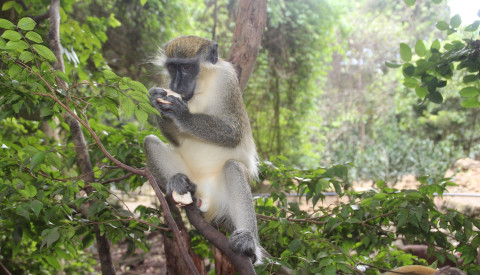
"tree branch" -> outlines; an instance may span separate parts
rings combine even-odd
[[[189,255],[186,247],[181,238],[181,234],[171,214],[169,207],[165,198],[160,188],[155,179],[149,170],[145,168],[145,176],[148,180],[155,192],[160,201],[165,220],[166,220],[169,226],[172,230],[174,234],[177,245],[180,251],[183,256],[184,261],[192,273],[193,274],[201,274],[197,270],[194,264],[192,259]]]
[[[70,128],[71,135],[76,148],[77,158],[77,164],[79,167],[82,174],[82,177],[87,184],[95,181],[92,164],[90,158],[83,133],[79,122],[67,113],[65,119]],[[54,69],[63,72],[65,72],[62,49],[60,42],[60,0],[51,0],[51,4],[49,9],[50,27],[49,31],[47,35],[47,40],[50,48],[56,57],[57,61],[54,65]],[[97,247],[101,265],[102,274],[107,275],[112,275],[116,274],[113,263],[110,251],[110,243],[104,234],[102,236],[98,225],[94,225],[93,229],[96,237]],[[57,77],[56,76],[57,83],[65,89],[67,85],[64,81]],[[92,193],[91,188],[87,189],[87,193]],[[53,93],[52,98],[56,98],[55,93]]]
[[[225,254],[235,267],[238,272],[243,275],[250,274],[256,274],[253,268],[253,266],[250,258],[242,255],[231,250],[229,246],[229,242],[228,238],[217,230],[211,225],[204,220],[199,209],[195,205],[191,204],[184,207],[188,218],[192,225],[210,242],[216,247],[221,250],[223,254]]]

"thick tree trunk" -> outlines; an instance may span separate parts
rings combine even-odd
[[[235,268],[228,258],[218,249],[216,247],[212,246],[213,251],[213,255],[215,262],[215,275],[222,275],[235,274]]]
[[[232,63],[236,70],[241,90],[243,91],[254,68],[263,35],[265,30],[267,17],[267,0],[241,0],[238,6],[236,25],[234,32],[233,39],[229,54],[228,61]]]

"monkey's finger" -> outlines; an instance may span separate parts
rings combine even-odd
[[[151,96],[153,98],[160,96],[165,97],[167,95],[167,91],[165,89],[157,87],[154,87],[149,90],[150,97]]]
[[[158,103],[162,104],[166,104],[171,105],[174,103],[163,98],[160,98],[160,97],[156,99]]]

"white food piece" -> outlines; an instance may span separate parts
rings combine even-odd
[[[166,89],[162,89],[167,93],[167,97],[169,96],[173,96],[179,99],[182,99],[181,95],[172,91],[173,90]],[[159,98],[157,98],[157,102],[161,103],[162,104],[169,104],[169,105],[173,104],[173,103],[163,99]]]
[[[172,96],[176,97],[180,99],[182,99],[182,96],[179,94],[173,91],[168,89],[164,89],[165,92],[166,90],[167,96]]]
[[[172,191],[172,197],[174,201],[182,206],[191,204],[192,202],[193,204],[193,200],[190,192],[188,192],[182,195],[176,192],[177,191]]]

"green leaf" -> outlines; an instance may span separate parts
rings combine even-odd
[[[412,77],[415,73],[415,68],[412,64],[408,63],[407,63],[403,65],[403,67],[402,71],[405,77]]]
[[[422,57],[426,55],[426,47],[423,41],[422,40],[418,40],[415,45],[415,52],[418,56]]]
[[[29,61],[33,60],[34,56],[33,55],[30,51],[24,51],[20,54],[19,59],[25,63],[29,62]]]
[[[335,275],[336,273],[336,266],[334,265],[330,265],[326,267],[324,271],[324,275]]]
[[[91,205],[88,210],[87,217],[90,217],[98,213],[107,207],[104,202],[100,201],[97,201]]]
[[[20,29],[30,31],[34,29],[36,25],[36,23],[33,19],[28,17],[23,17],[25,18],[20,19],[18,23],[18,26]]]
[[[8,73],[11,78],[13,79],[22,71],[22,67],[21,66],[16,64],[12,64],[10,68],[9,69]]]
[[[31,202],[30,206],[36,217],[38,217],[40,213],[40,212],[43,208],[43,203],[38,200],[35,200]]]
[[[433,41],[431,47],[431,49],[434,49],[439,50],[441,46],[441,44],[439,40],[437,39]]]
[[[113,72],[109,70],[105,70],[104,69],[103,74],[105,78],[105,79],[110,80],[116,80],[120,78],[119,76],[118,76]]]
[[[18,192],[23,196],[26,198],[30,198],[35,196],[37,193],[37,189],[32,185],[29,185],[25,186],[25,189],[19,189]]]
[[[397,222],[396,227],[399,228],[406,224],[406,223],[408,216],[408,212],[406,211],[401,211],[397,216],[396,218]]]
[[[25,217],[27,220],[31,220],[29,219],[30,215],[29,217],[29,212],[28,208],[24,205],[22,205],[18,206],[15,210],[15,213],[20,216]]]
[[[420,87],[415,88],[415,92],[418,97],[423,98],[428,94],[428,88],[426,87],[422,87],[418,86]]]
[[[42,43],[43,41],[41,36],[35,32],[31,31],[30,31],[26,33],[25,37],[30,40],[37,43]]]
[[[437,91],[429,93],[428,92],[427,98],[432,102],[437,104],[441,104],[443,101],[443,96]]]
[[[144,6],[146,4],[147,0],[140,0],[141,5]]]
[[[89,234],[85,236],[82,240],[82,245],[83,249],[85,249],[91,246],[93,243],[95,239],[95,238],[94,234]]]
[[[5,2],[2,6],[2,11],[5,11],[10,9],[15,6],[15,1],[9,1]]]
[[[404,0],[405,4],[410,7],[415,5],[416,1],[417,0]]]
[[[385,64],[387,67],[392,68],[397,68],[401,67],[402,64],[395,61],[386,61]]]
[[[418,85],[418,81],[414,78],[405,78],[404,82],[403,83],[404,86],[410,88],[416,88]]]
[[[15,25],[9,21],[5,19],[0,19],[0,28],[7,29],[14,29],[15,27]]]
[[[141,83],[137,81],[136,81],[131,80],[127,82],[127,85],[134,90],[144,92],[146,95],[148,92],[145,86]]]
[[[440,4],[443,0],[431,0],[436,4]]]
[[[480,103],[476,97],[471,97],[466,99],[461,102],[461,106],[465,108],[474,108],[480,106]]]
[[[46,256],[44,256],[47,262],[51,265],[56,269],[59,270],[61,270],[61,265],[56,256],[48,255]]]
[[[148,113],[145,112],[139,109],[135,109],[135,116],[136,116],[138,121],[143,124],[145,124],[147,121],[148,117]]]
[[[58,240],[60,235],[58,231],[58,227],[57,227],[50,229],[46,229],[42,231],[41,235],[43,239],[42,240],[42,244],[40,250],[46,244],[48,249],[54,242],[55,242]]]
[[[460,15],[457,14],[455,15],[450,19],[450,23],[451,27],[456,28],[458,28],[461,24],[462,21]]]
[[[7,39],[11,41],[18,41],[22,38],[21,34],[16,31],[12,30],[6,30],[2,35],[1,37]]]
[[[436,25],[437,29],[444,31],[449,29],[450,27],[450,25],[446,22],[442,20],[443,21],[439,21]]]
[[[10,41],[6,44],[5,49],[8,50],[24,50],[30,47],[28,45],[25,41],[21,40],[19,41]]]
[[[300,248],[301,244],[302,244],[300,240],[296,239],[294,239],[294,240],[290,242],[289,246],[289,250],[293,252],[295,252]]]
[[[132,100],[127,97],[125,97],[120,101],[123,112],[124,110],[125,115],[128,119],[130,117],[134,114],[135,108],[135,106]]]
[[[412,57],[412,53],[411,48],[407,45],[408,44],[402,43],[400,45],[400,55],[403,61],[408,62],[410,61]]]
[[[153,107],[149,104],[146,104],[141,102],[141,103],[138,104],[139,108],[148,113],[149,114],[156,115],[160,115],[159,111]]]
[[[121,22],[116,19],[113,13],[111,13],[108,21],[109,25],[114,28],[121,26]],[[142,7],[144,4],[143,2]]]
[[[52,165],[58,169],[60,169],[64,166],[64,162],[63,162],[62,158],[59,157],[57,153],[53,152],[49,152],[48,154],[47,152],[46,158],[49,164]],[[45,110],[44,112],[46,112]],[[42,115],[43,117],[43,114]]]
[[[66,74],[62,72],[57,70],[56,72],[55,70],[55,74],[62,80],[68,83],[69,83],[69,79],[67,75]]]
[[[42,45],[38,44],[34,44],[32,47],[36,50],[38,54],[44,58],[49,61],[54,61],[56,62],[57,60],[55,56],[52,51],[48,48]]]
[[[43,163],[44,160],[46,155],[44,152],[38,152],[31,158],[30,165],[30,169],[32,169],[32,170],[37,166],[42,163]]]
[[[467,75],[463,77],[463,83],[469,83],[477,81],[478,77],[477,75]]]
[[[96,191],[105,191],[106,189],[102,184],[94,182],[88,184],[93,187]]]
[[[465,87],[459,92],[462,97],[473,97],[479,94],[480,93],[480,89],[479,89],[475,87]]]
[[[480,25],[480,21],[478,20],[474,22],[465,28],[465,31],[468,32],[474,32],[478,30],[476,29],[478,29]]]

